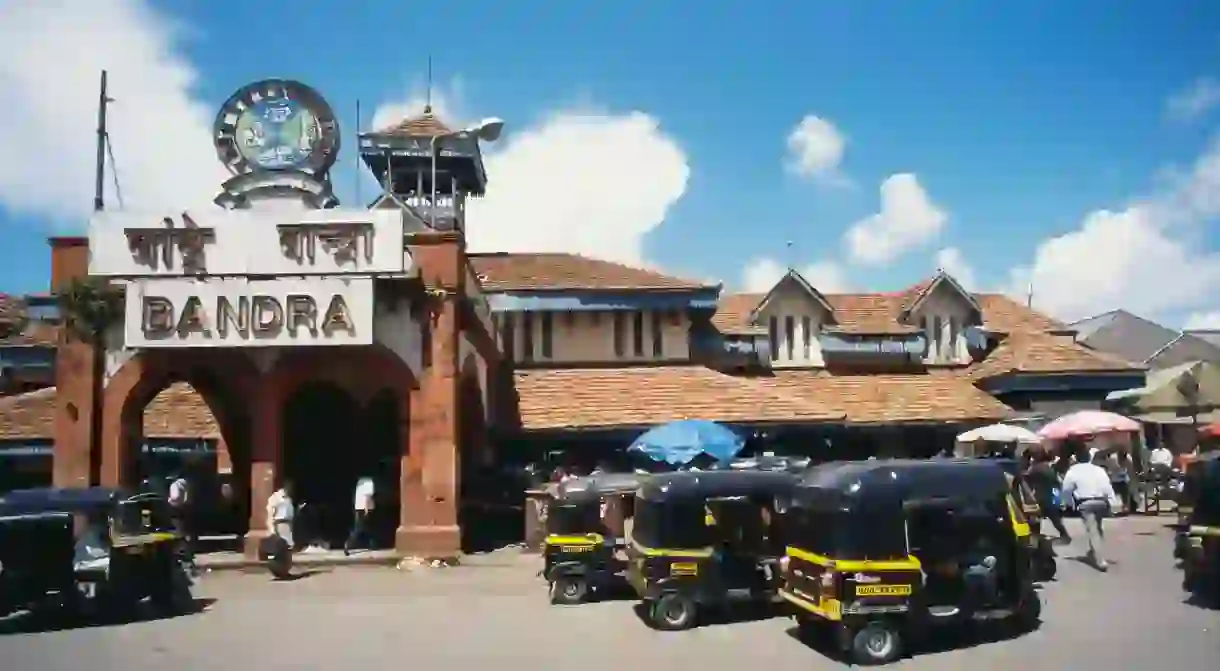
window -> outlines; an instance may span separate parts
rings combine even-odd
[[[515,360],[516,356],[515,341],[515,322],[513,313],[505,313],[501,321],[501,342],[502,350],[507,357],[511,360]]]
[[[778,321],[777,317],[773,316],[769,318],[769,333],[771,356],[771,360],[774,361],[778,359],[779,346],[778,339]]]
[[[803,338],[802,342],[803,348],[803,358],[807,361],[811,359],[811,341],[812,337],[811,320],[807,315],[802,318],[802,334]]]
[[[522,361],[532,361],[534,357],[534,349],[533,314],[525,311],[522,315],[523,346],[522,355]]]
[[[943,357],[942,352],[942,339],[941,335],[942,327],[942,318],[936,315],[932,320],[932,333],[929,339],[929,347],[932,361],[937,362],[941,361]]]
[[[664,332],[663,313],[659,311],[654,311],[651,313],[652,331],[652,355],[658,359],[663,356],[663,340]]]
[[[947,361],[956,362],[958,359],[958,341],[960,336],[959,327],[957,320],[951,317],[948,322],[948,350],[946,354]]]
[[[635,356],[640,357],[644,356],[644,312],[638,311],[633,314],[633,352]]]
[[[549,312],[544,312],[540,314],[541,320],[541,356],[545,359],[551,359],[553,356],[553,313]]]
[[[791,315],[785,316],[785,340],[786,338],[785,348],[788,361],[794,360],[795,335],[794,331],[795,327],[795,317]]]
[[[613,320],[613,331],[614,353],[616,357],[621,357],[625,356],[625,314],[620,312],[615,312],[612,314]]]

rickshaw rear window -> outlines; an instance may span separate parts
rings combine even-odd
[[[600,516],[600,502],[588,502],[579,504],[552,505],[548,513],[547,528],[549,533],[561,535],[581,535],[591,533],[602,533],[603,527]]]
[[[658,501],[637,500],[632,533],[635,540],[646,547],[670,549],[697,549],[710,545],[710,537],[705,522],[705,511],[703,502],[699,500],[689,501]]]
[[[802,549],[835,559],[870,560],[898,559],[907,557],[905,528],[900,511],[888,514],[866,511],[845,512],[841,510],[795,507],[787,513],[785,520],[788,524],[789,543]]]

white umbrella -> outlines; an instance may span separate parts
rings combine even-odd
[[[957,442],[970,443],[979,441],[1005,443],[1015,443],[1029,445],[1042,444],[1042,439],[1035,433],[1022,427],[999,423],[974,429],[961,434],[957,438]]]

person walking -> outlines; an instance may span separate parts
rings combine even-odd
[[[191,499],[189,481],[180,473],[173,478],[168,489],[167,498],[171,519],[175,529],[181,538],[179,547],[182,557],[193,570],[195,565],[194,550],[194,540],[191,534],[190,513]]]
[[[1113,501],[1117,499],[1108,473],[1099,462],[1104,460],[1104,454],[1098,451],[1091,462],[1081,459],[1068,470],[1063,482],[1062,493],[1064,497],[1072,497],[1085,525],[1089,544],[1089,558],[1098,570],[1106,571],[1108,566],[1103,547],[1104,536],[1103,519],[1110,514]]]
[[[367,528],[369,517],[374,509],[375,484],[373,479],[369,477],[362,477],[357,482],[354,494],[354,506],[352,526],[344,545],[344,556],[350,556],[351,550],[355,548],[357,543],[367,542]]]
[[[269,498],[266,505],[266,516],[269,532],[285,541],[290,551],[295,548],[293,532],[293,524],[295,517],[295,505],[292,497],[293,493],[293,487],[291,482],[286,481]]]
[[[1071,537],[1063,522],[1061,485],[1059,477],[1052,466],[1053,458],[1047,450],[1031,451],[1031,462],[1025,472],[1025,482],[1029,484],[1033,492],[1044,519],[1052,524],[1058,534],[1060,542],[1071,543]]]

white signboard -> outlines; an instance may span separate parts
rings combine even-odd
[[[224,279],[154,279],[133,281],[127,285],[125,312],[125,345],[134,348],[247,347],[288,346],[368,345],[373,342],[374,290],[372,278],[283,278],[267,280]]]
[[[111,277],[390,274],[402,274],[410,269],[403,242],[403,212],[391,210],[336,210],[228,211],[219,208],[174,214],[115,211],[97,213],[89,224],[90,274]]]

